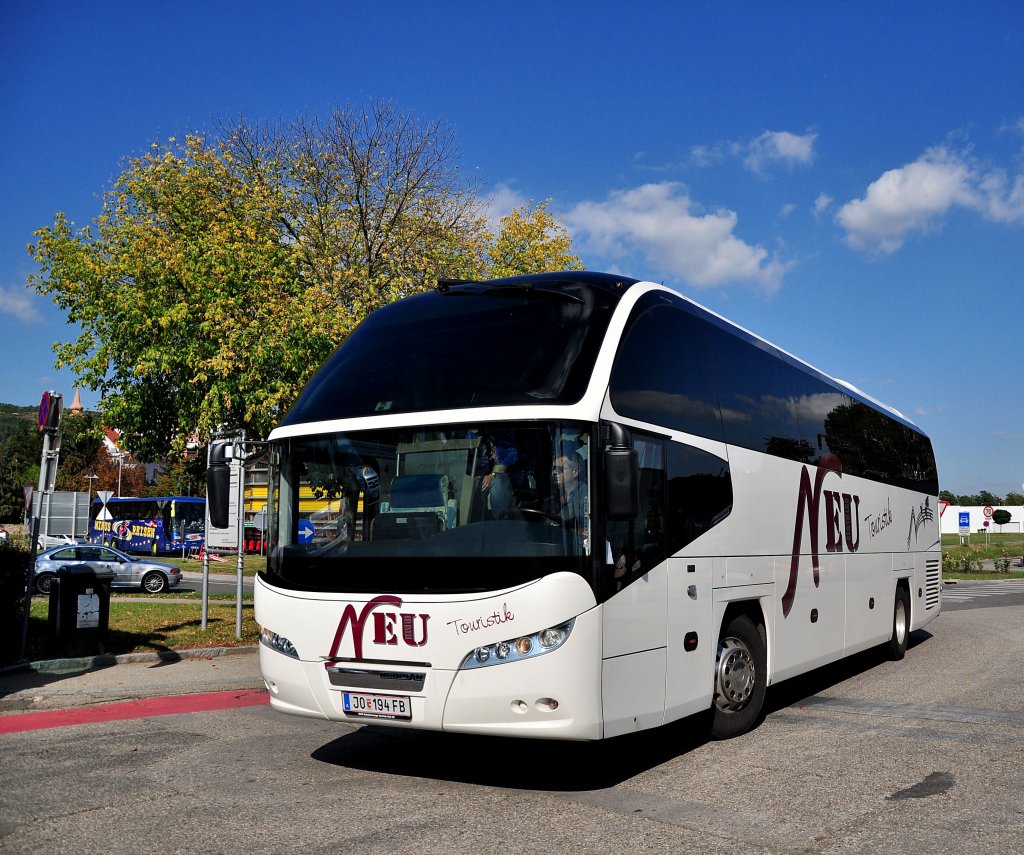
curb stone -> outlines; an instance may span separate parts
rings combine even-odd
[[[155,661],[175,662],[184,659],[212,658],[222,656],[250,653],[258,651],[258,644],[244,646],[201,648],[151,652],[142,652],[116,655],[102,654],[88,657],[56,659],[17,663],[11,665],[0,667],[0,675],[28,671],[42,673],[78,672],[106,668],[114,665]]]

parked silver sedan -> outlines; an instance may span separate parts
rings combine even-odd
[[[35,588],[39,593],[48,594],[54,578],[59,568],[73,564],[85,564],[96,570],[109,570],[115,574],[110,587],[140,589],[148,593],[158,593],[178,585],[182,579],[180,570],[173,565],[132,556],[111,547],[87,544],[70,544],[49,549],[37,555],[34,579]]]

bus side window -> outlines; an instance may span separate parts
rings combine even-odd
[[[665,446],[664,441],[633,432],[633,447],[637,451],[639,466],[639,514],[635,520],[607,520],[607,543],[606,555],[614,582],[613,588],[618,589],[650,570],[666,557],[665,516]]]
[[[733,496],[730,468],[727,460],[690,446],[670,441],[668,456],[667,491],[667,525],[668,539],[667,554],[672,555],[725,519],[732,510]]]
[[[610,399],[615,411],[624,416],[717,440],[723,440],[722,417],[705,339],[706,323],[687,310],[670,303],[659,292],[640,305],[630,320],[617,354],[610,379]]]

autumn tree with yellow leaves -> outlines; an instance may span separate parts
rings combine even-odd
[[[91,225],[78,230],[59,212],[52,226],[38,230],[29,249],[40,268],[28,284],[60,306],[81,332],[75,340],[55,344],[56,367],[71,367],[83,385],[100,392],[105,423],[120,428],[125,444],[140,460],[156,460],[183,449],[190,436],[204,438],[219,424],[244,428],[251,437],[264,436],[291,405],[314,371],[369,312],[396,299],[432,287],[439,277],[474,279],[581,267],[567,232],[544,204],[522,206],[502,217],[496,235],[489,230],[479,190],[461,177],[453,134],[438,123],[424,123],[381,102],[335,109],[326,120],[300,119],[288,125],[223,124],[211,135],[168,141],[131,160],[103,198],[102,211]]]

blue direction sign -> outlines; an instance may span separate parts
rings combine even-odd
[[[311,543],[313,541],[314,533],[314,528],[312,522],[307,519],[301,519],[298,524],[298,534],[299,542],[303,544]]]
[[[959,525],[960,533],[965,534],[970,532],[970,513],[961,511],[959,514]]]

